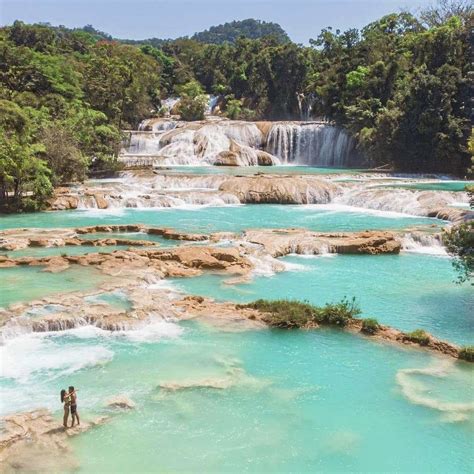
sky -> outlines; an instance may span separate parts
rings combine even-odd
[[[152,37],[165,38],[173,38],[188,35],[228,21],[252,18],[279,23],[294,42],[306,44],[310,38],[316,38],[322,28],[329,26],[343,30],[350,28],[360,28],[388,13],[395,12],[405,9],[415,13],[420,9],[432,4],[434,0],[0,0],[0,25],[7,25],[18,19],[28,23],[43,22],[70,27],[79,27],[89,24],[118,38],[143,39]]]

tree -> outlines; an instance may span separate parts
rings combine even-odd
[[[474,274],[474,221],[469,221],[469,222],[453,226],[450,231],[446,232],[443,239],[447,250],[450,255],[454,257],[453,265],[458,273],[458,283],[462,283],[471,280]]]
[[[235,43],[239,37],[243,37],[251,39],[258,39],[270,36],[280,43],[288,43],[290,40],[287,34],[279,24],[252,19],[228,22],[217,26],[213,26],[207,30],[193,35],[192,39],[203,43],[214,44],[222,44],[226,42]]]
[[[47,164],[52,173],[52,182],[55,185],[76,181],[83,181],[86,175],[88,161],[79,148],[79,144],[72,132],[64,128],[59,128],[56,126],[49,126],[43,130],[41,140],[44,146],[44,156]]]
[[[452,17],[458,17],[463,19],[467,23],[472,18],[473,10],[472,2],[469,0],[438,0],[437,4],[424,9],[421,13],[420,19],[430,27],[436,27],[440,26]]]
[[[193,121],[196,120],[202,120],[207,107],[208,97],[203,94],[202,86],[196,81],[191,81],[176,88],[176,92],[180,95],[180,100],[178,106],[178,112],[183,120]]]
[[[151,57],[140,52],[140,50],[132,46],[122,45],[118,43],[101,41],[92,48],[91,57],[84,72],[84,88],[87,100],[93,108],[103,112],[113,124],[120,128],[125,127],[135,127],[143,119],[159,108],[159,86],[158,65]]]
[[[50,178],[50,171],[44,161],[40,159],[39,154],[43,150],[41,146],[31,143],[27,121],[23,122],[20,128],[6,127],[7,121],[3,119],[0,125],[0,207],[5,210],[15,210],[20,209],[35,210],[41,207],[46,198],[50,196],[52,189]],[[10,123],[19,123],[17,118],[13,119],[12,114],[9,118]],[[10,104],[3,104],[4,108],[16,109]],[[21,111],[17,109],[17,115],[21,115]]]

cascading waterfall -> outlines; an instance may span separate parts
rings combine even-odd
[[[263,135],[256,123],[221,120],[202,122],[178,122],[167,119],[149,119],[141,124],[139,131],[131,133],[128,145],[121,153],[121,160],[131,164],[136,157],[147,157],[153,160],[154,165],[197,165],[230,164],[236,166],[248,166],[262,164],[278,164],[278,159],[269,155],[263,151],[264,143]]]
[[[128,144],[122,152],[121,157],[123,162],[135,157],[148,157],[157,165],[223,165],[246,166],[279,164],[279,163],[311,166],[332,167],[353,167],[361,164],[361,157],[356,148],[356,142],[347,132],[338,127],[321,122],[277,122],[272,125],[265,137],[265,123],[226,120],[218,119],[201,122],[187,122],[156,118],[143,121],[138,132],[131,132]]]
[[[161,147],[160,141],[163,134],[177,127],[178,122],[172,120],[156,119],[148,119],[141,122],[137,131],[130,132],[129,140],[125,147],[122,151],[121,156],[149,156],[156,155],[159,151]]]
[[[348,167],[357,165],[360,160],[355,141],[349,134],[339,127],[322,123],[312,122],[304,123],[289,122],[285,123],[278,123],[272,126],[269,133],[267,143],[267,151],[281,159],[286,164],[328,167]]]

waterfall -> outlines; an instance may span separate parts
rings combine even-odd
[[[236,166],[269,165],[279,163],[278,159],[263,151],[265,142],[263,134],[256,123],[240,121],[221,120],[210,120],[203,122],[193,122],[175,121],[168,119],[149,119],[141,123],[139,131],[131,132],[128,143],[122,151],[120,160],[130,166],[139,158],[149,158],[156,165],[229,165]]]
[[[279,122],[272,126],[269,132],[267,142],[267,151],[276,156],[283,162],[289,164],[328,167],[348,167],[358,165],[361,159],[356,149],[355,140],[341,128],[327,124],[315,122],[289,122],[283,123]]]
[[[447,256],[447,253],[443,245],[441,233],[431,233],[412,231],[414,232],[409,232],[403,235],[402,240],[402,249],[407,252],[419,253],[436,255]]]
[[[306,95],[302,93],[298,93],[297,96],[298,107],[300,115],[300,120],[304,121],[308,121],[311,119],[312,111],[314,105],[316,101],[316,97],[315,94],[311,93],[306,96]]]
[[[120,155],[125,156],[129,155],[134,156],[140,155],[145,156],[152,156],[157,155],[161,147],[160,141],[163,134],[177,127],[178,122],[168,119],[155,118],[143,120],[140,124],[137,131],[131,131],[127,142]]]
[[[161,101],[162,106],[162,111],[165,116],[170,116],[173,110],[180,100],[180,97],[170,97]],[[212,115],[213,111],[217,104],[219,100],[219,96],[207,95],[208,99],[208,103],[206,108],[205,115]]]
[[[322,122],[276,122],[271,125],[267,137],[261,123],[218,119],[196,122],[177,121],[167,118],[153,118],[142,122],[138,131],[131,132],[128,143],[121,152],[121,160],[127,163],[136,159],[147,157],[156,165],[222,165],[245,166],[279,164],[279,163],[327,167],[353,167],[361,164],[360,154],[356,151],[356,141],[341,128]]]
[[[168,116],[170,115],[172,110],[179,101],[181,99],[174,97],[170,97],[161,101],[161,103],[164,114]]]

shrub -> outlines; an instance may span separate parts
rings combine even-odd
[[[460,349],[459,354],[459,358],[470,362],[474,362],[474,346],[465,346]]]
[[[425,330],[418,329],[406,334],[406,339],[424,346],[424,345],[428,345],[430,338],[429,334],[424,331]]]
[[[182,120],[189,121],[193,121],[205,119],[204,118],[205,111],[207,107],[208,98],[204,95],[193,98],[187,96],[183,96],[180,100],[178,107],[178,112]]]
[[[327,304],[323,307],[318,309],[319,314],[316,321],[319,323],[343,326],[347,324],[348,320],[361,313],[354,297],[350,301],[345,298],[338,303],[332,304]]]
[[[361,331],[366,334],[371,335],[375,334],[378,330],[379,330],[380,326],[377,320],[373,318],[366,318],[368,319],[364,319],[363,318]]]
[[[249,307],[268,314],[264,319],[270,326],[285,328],[293,328],[302,327],[310,322],[315,321],[316,315],[316,308],[307,303],[287,300],[276,300],[272,301],[260,299],[247,305],[242,305],[245,307]]]
[[[264,319],[266,323],[273,327],[288,328],[301,328],[315,323],[345,326],[350,318],[360,313],[354,299],[350,301],[344,298],[341,302],[333,304],[327,304],[322,307],[315,306],[305,302],[286,300],[272,300],[274,301],[260,299],[252,303],[240,306],[255,309],[264,313],[268,313]]]
[[[203,90],[199,82],[195,81],[191,81],[183,85],[176,87],[176,92],[180,95],[180,100],[178,104],[178,112],[182,120],[190,121],[201,120],[203,119],[207,107],[208,99]]]

